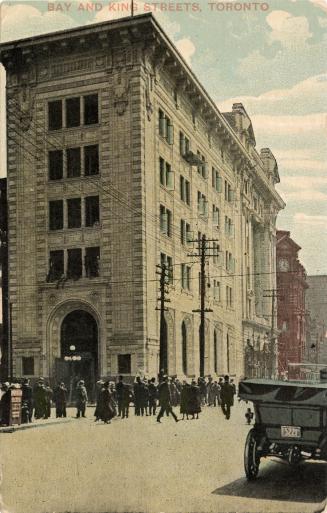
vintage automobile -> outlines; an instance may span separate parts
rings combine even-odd
[[[264,379],[244,379],[239,382],[239,398],[246,401],[250,401],[254,404],[255,422],[254,426],[248,433],[245,445],[244,458],[245,473],[248,480],[253,480],[257,477],[261,458],[272,456],[286,460],[290,465],[295,465],[306,459],[322,460],[327,461],[327,381],[312,383],[293,381],[279,381]]]

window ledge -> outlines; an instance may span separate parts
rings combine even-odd
[[[95,178],[101,178],[101,174],[99,172],[98,174],[90,175],[82,175],[74,177],[65,177],[58,179],[52,180],[48,179],[48,184],[60,184],[70,182],[75,182],[82,179],[85,180],[87,180]]]
[[[99,123],[90,124],[84,125],[86,124],[81,124],[75,127],[63,127],[56,129],[52,129],[51,131],[48,127],[47,132],[48,133],[50,137],[52,133],[57,134],[59,133],[57,132],[65,132],[65,133],[69,132],[73,132],[77,130],[85,129],[100,128],[101,126],[101,122],[97,122]]]

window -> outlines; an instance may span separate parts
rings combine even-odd
[[[225,216],[225,234],[230,237],[233,236],[233,224],[231,219],[227,216]]]
[[[213,166],[212,169],[212,186],[216,191],[220,193],[221,191],[221,184],[222,180],[220,176],[219,177],[219,173]]]
[[[50,251],[49,264],[49,270],[47,278],[47,282],[51,282],[59,280],[64,274],[64,251],[62,250],[53,250],[55,251]]]
[[[118,354],[118,374],[131,374],[131,354]]]
[[[191,231],[190,224],[185,221],[186,220],[181,219],[181,244],[184,245],[188,243],[190,241],[191,237]]]
[[[162,268],[164,265],[166,269],[166,273],[167,279],[166,277],[166,282],[172,284],[173,282],[173,264],[172,257],[165,255],[167,254],[161,253],[160,256],[160,260]]]
[[[100,215],[99,214],[99,196],[91,196],[85,198],[85,226],[87,227],[91,227],[99,224]]]
[[[181,280],[182,288],[185,290],[190,290],[191,286],[190,284],[191,282],[191,269],[188,265],[184,264],[181,264]]]
[[[171,237],[172,233],[172,212],[168,209],[162,205],[160,205],[160,231],[166,235],[170,237]]]
[[[49,151],[48,158],[49,181],[50,180],[55,180],[62,179],[63,177],[63,151],[61,150],[55,150],[53,151]]]
[[[226,286],[226,306],[230,308],[233,306],[233,301],[232,288],[228,286]]]
[[[202,216],[207,217],[208,213],[208,203],[205,195],[198,191],[198,214]]]
[[[61,129],[62,127],[62,101],[60,100],[55,100],[57,101],[52,101],[48,103],[48,126],[49,130],[54,130]]]
[[[234,191],[232,189],[230,184],[225,180],[225,200],[229,202],[232,202],[234,199]]]
[[[79,198],[74,198],[70,199],[67,199],[67,206],[68,228],[80,228],[81,226],[81,199]]]
[[[34,376],[34,357],[22,357],[22,372],[23,376]]]
[[[217,206],[213,204],[212,213],[213,220],[213,224],[215,224],[217,228],[219,227],[220,223],[220,212],[218,207]]]
[[[173,173],[171,167],[171,165],[162,158],[160,157],[159,161],[160,175],[160,184],[170,189],[174,188],[173,187]]]
[[[56,200],[54,201],[50,201],[49,204],[49,229],[52,230],[59,230],[63,229],[63,201],[61,200]]]
[[[184,375],[187,375],[187,332],[185,323],[183,320],[182,325],[182,330],[181,328],[182,334],[182,368]]]
[[[68,258],[67,265],[67,278],[76,279],[80,278],[82,275],[82,250],[78,248],[79,249],[76,248],[72,249],[68,249],[67,254]]]
[[[213,280],[213,296],[216,301],[221,301],[220,282],[216,280]]]
[[[201,154],[200,151],[197,151],[197,155],[200,161],[201,159],[202,163],[197,166],[197,170],[200,175],[204,178],[207,178],[207,164],[204,155]]]
[[[69,128],[80,126],[80,99],[79,97],[76,97],[72,98],[66,99],[66,127]]]
[[[184,156],[190,151],[190,143],[188,138],[187,138],[183,132],[180,132],[180,153],[183,157]]]
[[[160,109],[159,110],[159,132],[160,136],[166,139],[169,144],[173,144],[173,126],[170,118]]]
[[[90,95],[84,96],[84,124],[86,125],[97,124],[98,122],[98,94],[92,94]]]
[[[87,247],[85,250],[84,265],[85,263],[85,274],[87,278],[98,277],[100,274],[100,248],[98,247]]]
[[[67,177],[70,178],[75,177],[79,177],[81,174],[81,150],[78,146],[77,148],[69,148],[66,150],[67,166]]]
[[[213,263],[217,265],[218,264],[219,264],[220,249],[220,245],[215,242],[212,243],[213,259]]]
[[[230,252],[226,251],[225,254],[226,266],[226,270],[229,272],[235,272],[235,260]]]
[[[84,146],[84,172],[85,176],[90,176],[95,175],[99,173],[99,146],[97,145],[92,145],[88,146]]]
[[[181,175],[180,176],[180,199],[188,205],[190,205],[190,182],[187,180]]]

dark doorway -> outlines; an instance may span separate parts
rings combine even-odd
[[[67,315],[62,323],[61,330],[61,357],[57,363],[57,380],[63,380],[69,388],[70,401],[74,400],[76,387],[79,380],[83,379],[89,395],[89,399],[93,400],[95,385],[98,375],[98,327],[95,319],[91,314],[83,310],[75,310]]]

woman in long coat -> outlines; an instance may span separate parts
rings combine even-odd
[[[195,414],[197,419],[198,419],[198,415],[201,411],[201,394],[199,386],[198,387],[195,381],[196,380],[192,380],[192,385],[191,383],[189,394],[188,409],[187,413],[192,415],[194,420],[195,416]]]
[[[109,389],[110,382],[105,382],[101,391],[101,411],[99,412],[101,420],[106,423],[110,423],[111,419],[116,415],[115,408],[115,406],[113,398],[113,394]]]
[[[191,386],[185,381],[183,381],[183,385],[181,389],[180,400],[180,413],[183,415],[182,420],[184,420],[186,413],[186,417],[188,421],[188,407],[190,391]]]

